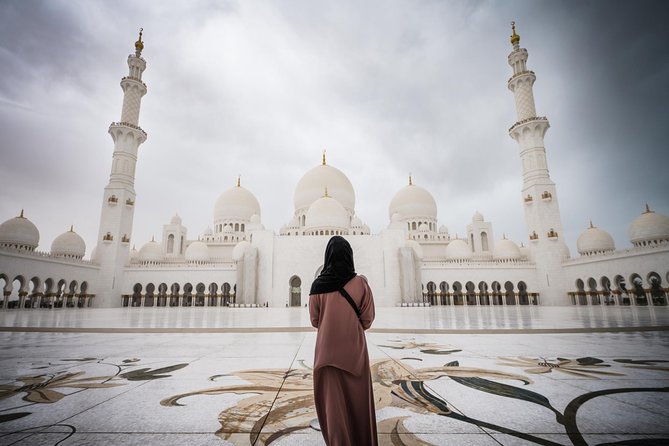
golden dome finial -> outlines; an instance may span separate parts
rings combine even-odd
[[[503,235],[502,239],[504,240],[508,239],[506,237],[506,235],[504,232]]]
[[[241,176],[242,175],[238,174],[237,183],[236,181],[236,186],[239,187],[241,186]]]
[[[326,185],[324,191],[324,196],[322,197],[327,197],[325,198],[329,197],[328,193],[328,189]]]
[[[69,231],[70,232],[74,232],[73,229],[73,225],[72,223]]]
[[[21,209],[21,211],[19,217],[20,218],[25,218],[24,215],[24,209]]]
[[[322,165],[326,165],[326,150],[324,149],[322,153]]]
[[[151,242],[155,242],[155,237],[153,234],[152,237]]]
[[[589,228],[594,228],[594,226],[592,221],[590,218],[589,224]]]
[[[409,174],[409,185],[413,185],[412,178],[412,176],[410,172]]]
[[[512,21],[511,23],[512,27],[512,35],[510,36],[510,40],[511,44],[515,46],[518,45],[520,40],[520,36],[516,33],[515,22],[516,21]]]
[[[144,44],[142,40],[143,28],[140,28],[138,40],[135,42],[136,56],[140,56],[142,51],[144,48]]]
[[[645,212],[643,213],[651,213],[653,212],[650,208],[648,203],[646,203],[645,206]]]

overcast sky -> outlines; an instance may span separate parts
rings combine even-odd
[[[259,198],[264,226],[276,231],[293,216],[293,191],[302,174],[320,162],[322,149],[327,149],[328,163],[344,171],[356,190],[356,213],[376,233],[387,226],[389,201],[413,173],[414,183],[431,191],[437,203],[439,223],[461,237],[476,210],[492,223],[497,240],[505,233],[518,243],[527,239],[521,196],[522,176],[518,148],[506,131],[515,122],[514,95],[507,89],[510,22],[515,19],[522,46],[529,50],[528,67],[538,75],[534,90],[538,114],[547,116],[551,124],[545,140],[550,173],[556,183],[567,241],[574,256],[576,239],[590,220],[613,235],[618,248],[629,247],[627,228],[648,202],[654,210],[669,215],[669,7],[662,1],[270,1],[145,1],[1,0],[0,13],[0,222],[15,216],[22,210],[40,228],[40,250],[48,251],[54,238],[72,225],[86,239],[88,255],[96,242],[103,190],[109,179],[113,144],[107,130],[109,123],[120,119],[122,95],[118,80],[128,74],[126,62],[140,27],[144,28],[147,94],[143,99],[139,125],[150,135],[138,154],[133,241],[140,248],[178,211],[191,239],[213,224],[214,200],[241,176],[243,185]]]

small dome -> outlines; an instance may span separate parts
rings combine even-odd
[[[397,192],[391,201],[389,208],[389,217],[398,212],[404,219],[415,217],[423,217],[436,220],[437,214],[437,209],[435,200],[429,192],[423,188],[413,184],[409,184]]]
[[[520,249],[514,242],[505,238],[503,238],[496,242],[493,253],[493,258],[499,260],[519,260],[522,256]]]
[[[355,207],[355,193],[351,183],[345,174],[338,169],[324,163],[307,171],[297,184],[294,195],[294,205],[296,211],[307,208],[312,205],[315,201],[321,198],[325,189],[328,189],[329,196],[337,200],[347,210],[349,214],[353,214]]]
[[[448,230],[446,226],[445,225],[441,225],[439,228],[439,233],[442,234],[448,234]]]
[[[571,257],[570,252],[568,247],[564,242],[560,242],[561,253],[562,259],[568,259]]]
[[[185,258],[186,262],[207,262],[210,260],[209,249],[206,244],[201,241],[195,241],[190,244],[186,250],[185,254]]]
[[[211,236],[213,235],[213,231],[211,227],[208,226],[204,231],[203,234],[205,236]]]
[[[182,224],[182,220],[178,213],[171,218],[170,223],[172,225],[180,225]]]
[[[138,261],[139,255],[139,251],[133,246],[129,253],[129,257],[130,263],[133,263]],[[97,248],[98,247],[94,248],[94,253]]]
[[[423,250],[420,244],[414,240],[407,240],[405,246],[407,247],[411,247],[414,251],[414,253],[417,259],[419,259],[419,260],[423,258]]]
[[[242,259],[245,252],[250,249],[252,245],[247,241],[241,241],[234,247],[232,255],[233,259],[233,260],[238,261]]]
[[[233,226],[225,224],[222,230],[222,232],[225,234],[229,234],[234,232]]]
[[[475,222],[483,222],[484,220],[484,218],[482,214],[477,211],[476,211],[474,215],[472,217],[472,221]]]
[[[39,232],[37,228],[30,220],[23,216],[23,211],[22,209],[20,216],[8,220],[0,224],[0,245],[8,245],[18,247],[25,249],[33,250],[38,246],[39,240]]]
[[[85,243],[82,237],[75,233],[72,228],[71,229],[55,238],[51,246],[51,254],[57,256],[72,257],[81,259],[85,255],[86,247]]]
[[[138,262],[161,262],[163,259],[163,253],[160,245],[153,239],[145,244],[140,248],[138,255]]]
[[[528,259],[528,260],[531,259],[531,252],[529,248],[525,246],[521,243],[520,247],[519,248],[521,254],[521,258]]]
[[[577,251],[582,255],[588,255],[606,252],[611,252],[615,250],[615,244],[611,235],[607,232],[594,226],[590,222],[590,227],[583,231],[577,240]]]
[[[464,241],[460,239],[454,239],[447,245],[445,254],[447,259],[459,260],[471,258],[473,254],[468,244]]]
[[[401,230],[405,228],[405,226],[403,222],[402,223],[402,218],[400,214],[398,213],[393,213],[391,217],[391,221],[388,227],[390,229],[397,230]]]
[[[349,217],[346,210],[339,201],[328,196],[324,196],[312,203],[306,214],[306,218],[305,227],[310,228],[327,228],[348,229],[349,225]]]
[[[628,232],[631,243],[635,246],[640,246],[648,242],[662,242],[669,241],[669,217],[654,212],[646,205],[646,211],[635,219],[630,226]]]
[[[238,185],[229,189],[221,194],[215,203],[214,212],[214,218],[216,221],[221,220],[236,220],[249,221],[254,214],[260,215],[260,206],[256,198],[253,194],[243,187]]]

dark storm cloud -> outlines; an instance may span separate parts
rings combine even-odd
[[[276,231],[292,217],[294,188],[301,175],[319,162],[321,149],[328,149],[329,162],[348,174],[356,190],[358,215],[376,232],[388,225],[388,204],[412,172],[415,182],[432,192],[438,204],[440,223],[462,236],[475,209],[494,223],[497,239],[504,232],[517,242],[527,238],[520,198],[521,176],[517,144],[508,137],[506,129],[515,121],[513,95],[507,90],[510,20],[517,20],[522,45],[530,51],[529,67],[537,73],[535,92],[538,112],[552,121],[546,140],[551,175],[557,184],[566,234],[573,252],[576,238],[589,219],[613,234],[619,247],[628,246],[626,228],[647,201],[660,212],[669,213],[667,166],[668,51],[667,9],[662,2],[554,1],[474,2],[184,2],[19,1],[0,3],[0,132],[3,136],[0,170],[0,219],[10,218],[23,206],[42,233],[41,250],[74,221],[91,249],[96,236],[102,190],[108,177],[113,146],[105,128],[120,116],[122,93],[117,86],[139,27],[145,27],[148,95],[143,99],[140,123],[150,137],[140,148],[135,189],[138,193],[133,239],[138,245],[161,233],[161,226],[178,210],[193,239],[211,222],[214,201],[242,173],[242,183],[260,199],[265,226]]]

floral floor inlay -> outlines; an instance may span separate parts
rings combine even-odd
[[[146,338],[139,343],[127,335],[88,335],[92,348],[82,348],[66,338],[47,339],[48,334],[32,334],[27,348],[3,350],[0,360],[0,444],[113,444],[146,435],[161,435],[161,444],[218,444],[251,445],[323,444],[319,433],[309,426],[316,416],[312,388],[313,333],[279,335],[249,334],[243,337],[223,334],[202,334],[185,339],[173,334]],[[398,446],[454,444],[602,445],[669,444],[669,363],[666,333],[639,336],[606,334],[588,335],[484,335],[434,335],[395,337],[379,334],[368,335],[380,444]],[[82,356],[64,356],[62,352],[79,350]],[[107,354],[89,355],[96,349]],[[52,346],[43,349],[42,341]]]

